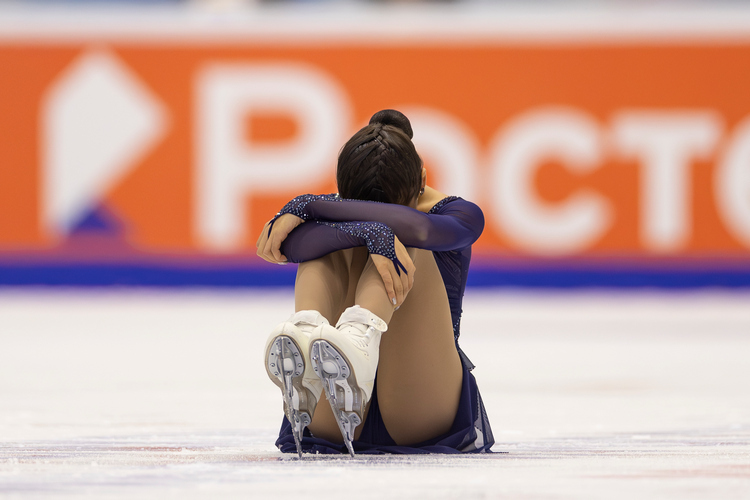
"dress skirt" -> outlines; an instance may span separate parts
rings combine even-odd
[[[463,374],[462,389],[457,414],[449,431],[441,435],[418,444],[403,446],[397,445],[391,437],[383,422],[377,398],[377,377],[369,410],[358,440],[352,442],[356,454],[423,454],[432,453],[445,454],[489,452],[494,442],[490,425],[475,378],[462,358]],[[349,454],[344,444],[338,444],[312,436],[306,427],[301,444],[304,451],[309,453],[332,454]],[[289,421],[284,416],[278,439],[275,444],[283,453],[297,453]],[[319,404],[328,404],[322,398]]]

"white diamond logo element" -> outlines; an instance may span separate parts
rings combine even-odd
[[[90,51],[74,61],[52,85],[42,104],[41,118],[43,178],[43,224],[51,235],[64,235],[85,212],[98,204],[107,194],[166,133],[167,115],[163,105],[115,55],[102,51]]]

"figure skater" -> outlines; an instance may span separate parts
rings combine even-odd
[[[270,379],[283,391],[285,416],[276,445],[284,452],[346,453],[451,453],[488,451],[495,442],[474,376],[469,372],[474,367],[458,345],[461,312],[472,247],[484,228],[484,217],[478,206],[455,196],[448,196],[425,185],[426,172],[411,140],[413,133],[409,120],[397,110],[384,110],[373,115],[369,124],[354,134],[339,153],[337,172],[338,195],[302,195],[289,202],[265,227],[256,244],[259,256],[272,263],[299,262],[295,287],[295,314],[275,328],[267,340],[264,361]],[[324,392],[330,405],[318,404]]]

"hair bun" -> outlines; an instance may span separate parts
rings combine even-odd
[[[411,139],[413,136],[413,131],[409,119],[402,113],[396,110],[390,109],[386,109],[377,112],[370,119],[369,124],[374,124],[379,123],[383,125],[390,125],[400,129]]]

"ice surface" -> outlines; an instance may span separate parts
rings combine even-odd
[[[305,499],[326,498],[338,490],[344,498],[676,498],[750,498],[750,295],[715,292],[660,294],[478,292],[470,289],[466,301],[461,345],[472,360],[496,437],[495,453],[481,456],[304,457],[280,454],[272,445],[283,415],[279,389],[266,378],[262,352],[267,332],[293,312],[290,292],[0,291],[0,498],[256,498],[303,495]]]

